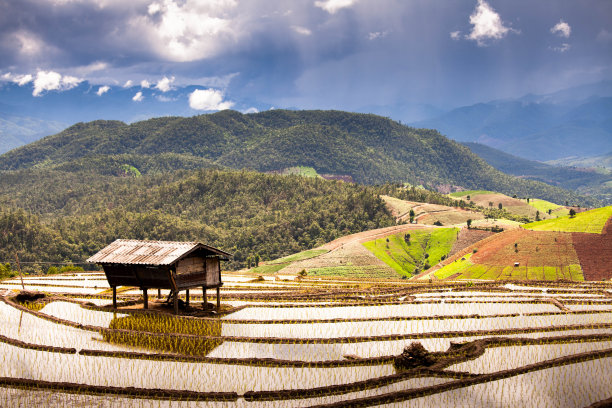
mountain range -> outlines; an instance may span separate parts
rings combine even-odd
[[[559,161],[556,165],[520,158],[482,144],[465,142],[463,144],[489,164],[502,172],[526,179],[536,180],[564,188],[599,197],[606,202],[612,202],[612,155],[602,156],[586,159],[573,158]]]
[[[34,168],[61,168],[66,169],[93,168],[112,173],[125,164],[143,172],[161,167],[173,169],[216,166],[222,168],[251,169],[263,172],[278,171],[293,166],[310,166],[320,173],[348,176],[356,182],[365,184],[408,183],[445,191],[461,188],[493,190],[512,195],[540,197],[555,202],[571,201],[587,205],[598,204],[597,200],[536,181],[512,177],[495,169],[464,146],[445,137],[435,130],[416,129],[379,116],[338,111],[298,111],[274,110],[251,114],[228,110],[191,117],[164,117],[128,124],[118,121],[97,121],[76,124],[57,134],[0,155],[0,171]]]
[[[415,127],[434,128],[451,139],[465,142],[477,142],[520,157],[542,161],[558,159],[570,156],[593,156],[612,150],[612,80],[569,89],[546,95],[527,95],[518,99],[500,100],[457,108],[436,117],[412,123]]]
[[[449,110],[427,104],[409,103],[394,103],[364,106],[355,110],[364,113],[373,113],[419,127],[436,129],[449,138],[464,142],[478,142],[518,156],[541,161],[576,156],[590,157],[612,150],[612,81],[604,81],[541,95],[528,95],[518,98],[479,103]],[[84,81],[73,88],[61,91],[49,90],[33,96],[32,87],[4,81],[0,86],[0,118],[11,116],[24,117],[18,130],[13,123],[0,122],[0,153],[58,131],[71,124],[96,120],[118,120],[129,123],[164,116],[191,116],[202,112],[190,107],[189,97],[194,91],[209,88],[209,86],[177,85],[158,87],[152,85],[123,87],[118,85],[105,87]],[[228,107],[246,113],[272,109],[272,105],[256,100],[244,100],[238,95],[220,93],[219,105],[206,107],[214,110]]]

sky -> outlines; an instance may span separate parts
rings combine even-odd
[[[0,83],[15,85],[30,92],[33,99],[78,88],[79,84],[88,83],[96,96],[103,99],[119,88],[129,103],[138,104],[154,93],[160,102],[173,91],[191,85],[190,91],[172,97],[194,113],[240,107],[245,112],[255,112],[263,106],[281,108],[363,110],[369,107],[427,105],[443,109],[503,98],[515,98],[529,93],[542,94],[578,85],[612,79],[612,0],[599,0],[206,0],[0,0]]]

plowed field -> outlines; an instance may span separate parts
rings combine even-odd
[[[581,264],[583,271],[586,280],[600,280],[605,279],[607,280],[612,278],[612,217],[608,221],[601,234],[577,233],[572,233],[573,244]]]

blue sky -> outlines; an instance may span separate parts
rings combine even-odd
[[[425,103],[444,109],[495,99],[516,97],[529,93],[540,94],[612,78],[612,1],[606,0],[261,0],[0,0],[0,78],[3,84],[19,85],[37,99],[76,88],[83,83],[93,84],[93,92],[102,99],[120,88],[130,103],[139,104],[144,98],[171,99],[194,112],[240,107],[244,111],[259,105],[279,108],[363,110],[373,106],[408,106]],[[171,93],[188,85],[197,85],[187,93]]]

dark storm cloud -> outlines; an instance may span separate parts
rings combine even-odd
[[[232,79],[219,82],[234,99],[255,99],[276,106],[358,109],[362,106],[409,103],[431,103],[446,107],[483,100],[521,95],[528,92],[545,92],[581,83],[610,78],[612,62],[612,3],[605,0],[549,0],[538,2],[523,0],[467,0],[450,2],[446,0],[299,0],[276,2],[265,0],[205,0],[0,0],[0,72],[35,75],[38,70],[54,71],[103,84],[123,84],[127,79],[157,81],[165,76],[177,78],[174,84],[214,83],[213,77]],[[572,27],[569,35],[559,36],[552,28],[561,21]]]

